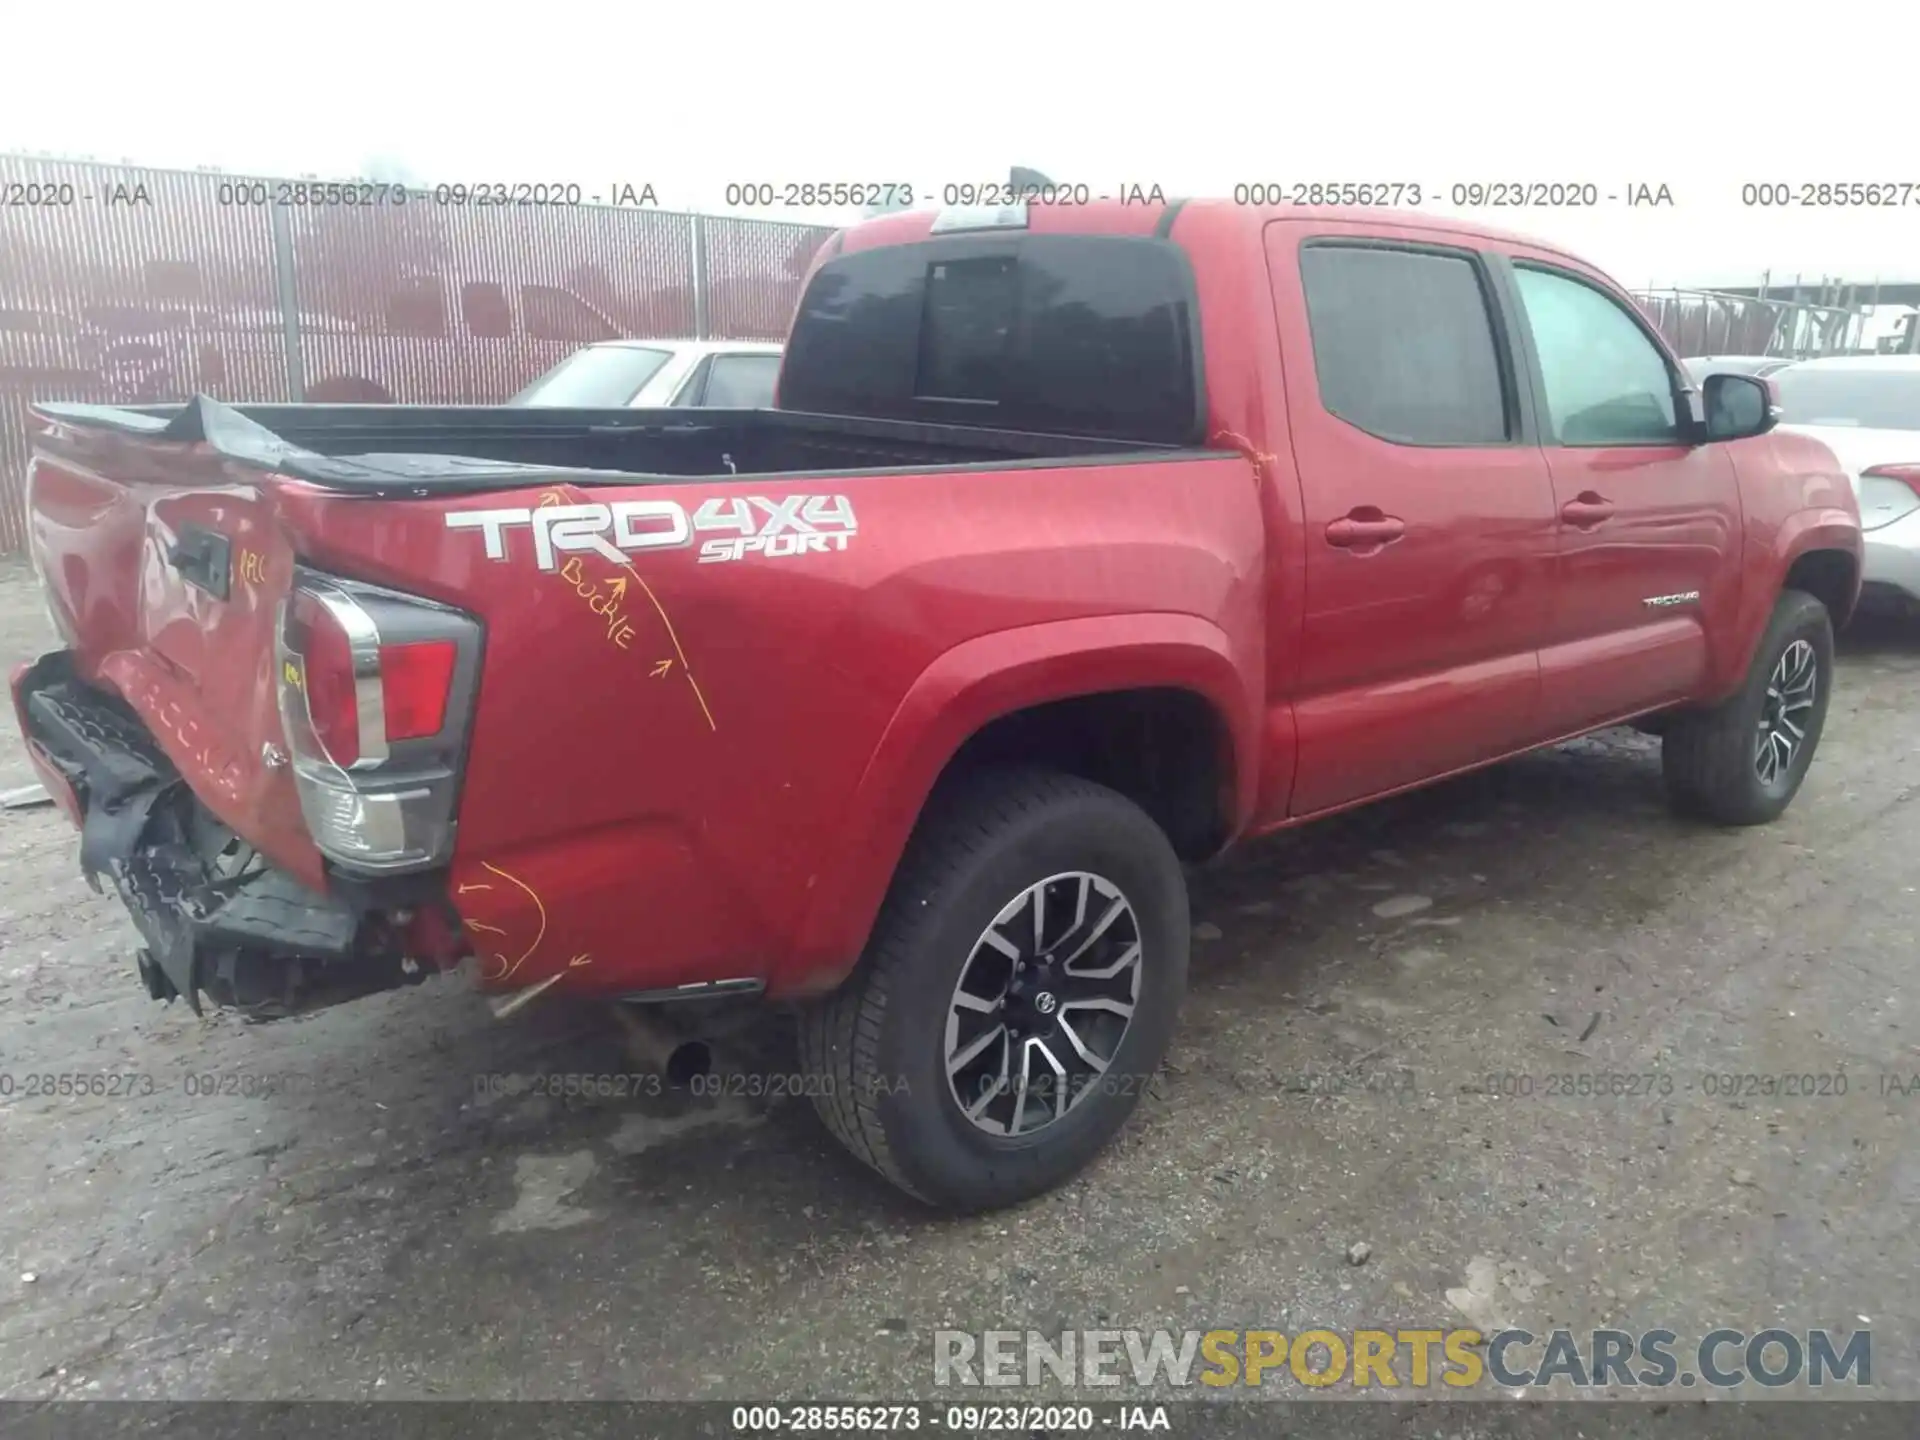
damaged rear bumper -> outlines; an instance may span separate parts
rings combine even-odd
[[[182,998],[199,1014],[202,997],[265,1020],[308,1011],[421,980],[434,970],[407,957],[405,928],[411,912],[389,913],[360,894],[323,895],[273,866],[204,807],[129,706],[77,677],[68,652],[57,652],[15,672],[12,685],[15,707],[32,763],[54,798],[79,827],[81,871],[97,892],[104,877],[124,902],[144,942],[137,966],[150,993],[158,999]]]

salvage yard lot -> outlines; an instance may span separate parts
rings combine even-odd
[[[722,1058],[751,1081],[724,1098],[494,1094],[486,1076],[630,1071],[607,1016],[545,999],[502,1022],[457,977],[267,1027],[155,1005],[135,981],[130,922],[79,880],[70,828],[51,808],[0,816],[0,1397],[890,1398],[932,1394],[934,1330],[1521,1325],[1529,1329],[1872,1328],[1875,1394],[1920,1397],[1919,1091],[1920,1021],[1909,984],[1920,911],[1920,630],[1881,622],[1845,639],[1825,741],[1797,804],[1772,828],[1727,834],[1675,822],[1663,808],[1656,741],[1615,731],[1247,849],[1195,878],[1193,988],[1169,1066],[1120,1142],[1082,1178],[1016,1212],[955,1222],[930,1218],[844,1156],[802,1101],[771,1093],[794,1064],[781,1026],[753,1031]],[[10,668],[50,643],[28,571],[0,560],[0,661]],[[26,1096],[34,1074],[123,1076],[121,1095]],[[1743,1076],[1844,1075],[1805,1096],[1727,1096]],[[1577,1094],[1551,1076],[1653,1076],[1652,1094]],[[0,728],[0,791],[31,781],[10,714]],[[1456,1310],[1470,1273],[1497,1281]]]

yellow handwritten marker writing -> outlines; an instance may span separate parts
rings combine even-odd
[[[617,577],[607,582],[608,602],[603,606],[599,598],[590,601],[591,608],[608,620],[608,636],[619,648],[628,649],[628,642],[635,631],[620,608],[627,588],[627,580],[623,577]]]
[[[638,584],[642,593],[659,618],[674,649],[680,669],[710,729],[717,731],[717,723],[690,665],[670,617],[658,597],[629,561],[621,566],[626,575]],[[630,648],[628,643],[635,631],[625,615],[617,612],[607,616],[609,640],[623,650]],[[570,558],[562,567],[561,574],[574,585],[577,593],[584,593],[581,588],[585,578],[578,559]],[[567,503],[568,496],[558,489],[542,493],[538,506],[545,507]],[[613,583],[616,600],[624,597],[627,579],[621,578]]]
[[[605,590],[588,578],[578,557],[570,557],[562,567],[561,573],[592,612],[606,621],[608,639],[621,649],[630,648],[628,644],[635,631],[620,605],[628,583],[623,577],[608,581]]]
[[[515,961],[508,962],[504,955],[496,955],[495,959],[501,968],[497,971],[484,974],[482,978],[492,983],[501,982],[511,977],[538,949],[546,934],[548,923],[546,910],[538,894],[525,881],[490,862],[481,861],[482,867],[499,878],[506,880],[523,892],[532,902],[538,914],[539,928],[532,942]],[[527,999],[558,978],[557,974],[530,992],[522,992]]]

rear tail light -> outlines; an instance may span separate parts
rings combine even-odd
[[[283,726],[304,815],[318,848],[333,861],[362,870],[391,871],[432,867],[451,853],[467,723],[479,662],[480,626],[464,612],[379,587],[329,577],[301,569],[281,610],[276,681]]]
[[[1877,479],[1894,481],[1905,486],[1920,500],[1920,463],[1876,465],[1861,472],[1862,480]]]
[[[437,735],[443,726],[458,653],[457,644],[447,639],[381,646],[379,653],[379,670],[387,743]]]
[[[361,759],[360,695],[364,676],[355,672],[355,636],[348,631],[349,623],[366,633],[360,648],[364,654],[369,642],[378,643],[370,622],[356,606],[334,604],[319,591],[295,589],[289,597],[290,622],[287,633],[298,637],[299,676],[282,666],[282,683],[304,691],[308,724],[319,755],[342,769],[356,765]]]

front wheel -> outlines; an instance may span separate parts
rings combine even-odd
[[[1137,805],[1103,786],[1049,771],[975,773],[935,796],[912,840],[860,965],[841,989],[808,1009],[801,1022],[801,1054],[813,1077],[816,1106],[829,1128],[853,1153],[906,1192],[941,1208],[974,1212],[1013,1204],[1057,1186],[1089,1163],[1126,1122],[1165,1054],[1184,992],[1189,948],[1187,895],[1180,865],[1165,834]]]
[[[1671,804],[1681,813],[1727,825],[1743,826],[1771,822],[1786,809],[1803,781],[1822,734],[1833,679],[1833,633],[1828,612],[1818,598],[1790,590],[1779,598],[1740,692],[1713,709],[1674,717],[1663,740],[1663,765]]]

